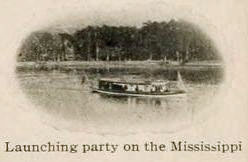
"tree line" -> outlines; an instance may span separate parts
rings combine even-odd
[[[80,29],[71,34],[60,32],[62,33],[52,33],[45,31],[34,32],[25,40],[20,49],[18,60],[23,61],[66,61],[70,60],[93,61],[117,61],[140,60],[177,60],[183,63],[190,61],[209,60],[216,60],[220,59],[218,52],[212,41],[194,25],[184,21],[180,20],[177,21],[173,19],[167,22],[147,21],[141,27],[131,26],[112,26],[108,25],[96,26],[89,26]]]

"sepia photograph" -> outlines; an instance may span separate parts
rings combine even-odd
[[[192,0],[71,0],[10,0],[0,2],[1,23],[0,28],[0,94],[0,161],[7,162],[116,162],[237,162],[248,162],[248,128],[247,67],[248,13],[246,0],[210,0],[204,1]]]
[[[92,131],[101,132],[126,132],[148,131],[171,132],[191,124],[195,116],[200,113],[206,104],[213,98],[224,78],[224,67],[223,59],[217,47],[210,37],[195,24],[181,19],[172,18],[165,21],[149,20],[131,25],[117,25],[101,24],[89,25],[85,24],[76,28],[63,28],[57,29],[53,26],[36,31],[32,31],[22,42],[17,53],[17,63],[16,72],[22,89],[28,98],[44,112],[52,116],[57,116],[62,120],[77,122],[79,126],[69,128],[75,131],[81,131],[88,127],[92,127]],[[56,125],[59,130],[64,128]]]

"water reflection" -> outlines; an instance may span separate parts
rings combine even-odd
[[[161,98],[151,97],[137,97],[119,96],[114,96],[103,94],[99,94],[102,99],[107,100],[110,102],[118,102],[124,104],[125,104],[129,107],[135,107],[139,106],[146,105],[153,107],[162,108],[168,108],[173,107],[173,104],[178,103],[183,105],[187,105],[187,95],[185,94],[176,95],[172,96],[160,97]]]
[[[53,118],[58,115],[61,119],[52,124],[62,128],[64,128],[63,124],[59,125],[60,120],[66,120],[70,128],[77,131],[80,130],[92,129],[94,131],[104,132],[111,131],[115,132],[138,131],[137,128],[141,131],[171,131],[191,123],[192,119],[196,113],[202,110],[202,103],[206,102],[217,91],[219,84],[213,84],[219,81],[218,69],[211,69],[207,71],[181,71],[182,77],[185,82],[187,89],[187,94],[183,95],[168,96],[160,98],[138,97],[122,97],[110,96],[91,92],[88,86],[84,87],[81,83],[82,75],[82,71],[74,70],[69,72],[59,71],[36,71],[38,72],[28,71],[18,72],[18,76],[20,84],[24,91],[30,99],[47,113],[52,115]],[[169,78],[173,79],[177,72],[162,70],[158,73],[154,71],[154,78],[159,79]],[[110,74],[99,71],[95,73],[84,70],[85,73],[89,74],[89,79],[94,79],[98,75],[102,77],[113,75],[117,76],[120,72],[120,68]],[[133,75],[131,70],[124,69],[125,75]],[[197,72],[197,76],[203,76],[198,78],[192,74]],[[200,80],[205,76],[204,82]],[[69,123],[75,121],[78,123]],[[208,80],[211,80],[210,84]]]

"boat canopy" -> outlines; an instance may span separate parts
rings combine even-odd
[[[113,78],[102,78],[98,81],[103,82],[113,83],[126,84],[140,84],[140,85],[142,84],[147,85],[145,84],[149,84],[152,82],[149,80],[133,79],[129,79]]]
[[[160,80],[162,81],[158,80],[154,81],[147,79],[129,79],[113,78],[102,78],[98,80],[101,82],[115,83],[124,84],[133,84],[146,85],[150,84],[151,85],[164,85],[170,82],[166,80]]]

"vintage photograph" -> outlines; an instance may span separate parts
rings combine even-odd
[[[23,39],[17,52],[16,74],[20,85],[27,98],[42,112],[67,124],[50,123],[58,129],[69,129],[75,131],[106,132],[116,132],[133,133],[141,131],[170,132],[190,126],[195,117],[202,112],[215,96],[224,79],[224,66],[223,59],[216,45],[208,35],[195,24],[182,19],[172,18],[165,21],[149,20],[131,25],[114,25],[105,23],[85,24],[76,28],[66,28],[54,29],[53,26],[35,31],[31,31],[29,35]]]

